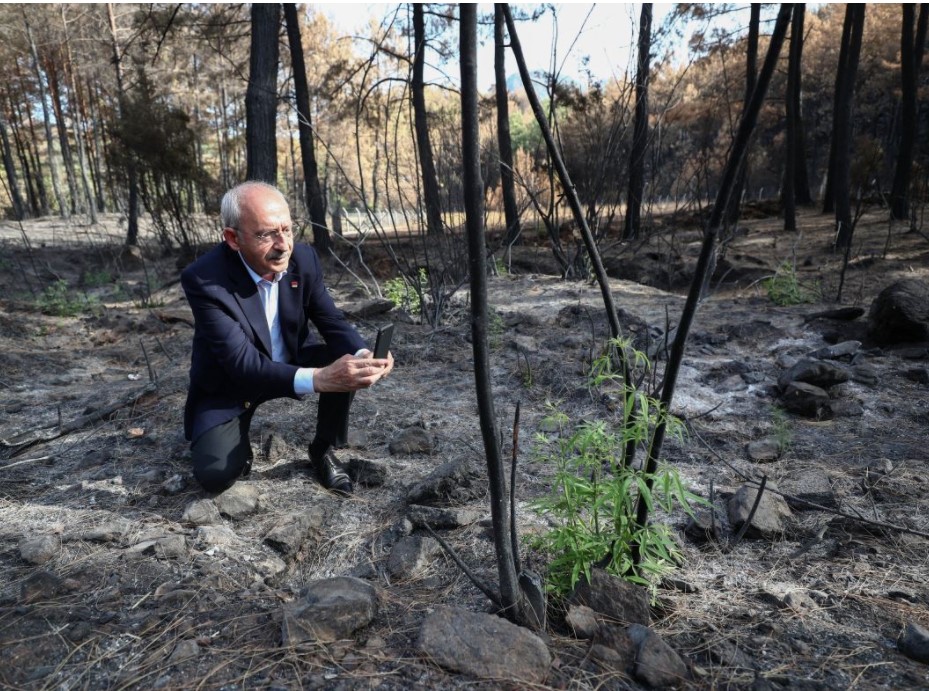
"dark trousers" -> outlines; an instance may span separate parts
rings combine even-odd
[[[250,423],[257,404],[236,418],[208,430],[199,437],[191,446],[194,475],[206,492],[219,493],[229,488],[241,477],[247,475],[251,468],[252,455],[249,437]],[[316,434],[311,446],[314,454],[323,454],[328,448],[344,445],[347,439],[349,414],[354,393],[321,393],[319,397]]]

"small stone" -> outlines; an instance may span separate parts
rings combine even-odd
[[[29,563],[37,565],[43,564],[49,561],[57,555],[60,550],[61,545],[60,541],[57,537],[49,535],[26,537],[19,544],[20,555],[23,560]]]
[[[789,592],[784,596],[783,601],[784,605],[799,614],[801,614],[818,609],[817,605],[807,592],[800,590],[794,590]]]
[[[290,514],[271,530],[265,538],[266,543],[285,556],[292,556],[298,553],[305,542],[311,538],[318,539],[326,517],[324,509],[320,506],[315,506],[303,512]]]
[[[140,481],[154,483],[159,482],[163,476],[163,471],[159,468],[154,468],[139,473],[137,477]]]
[[[266,438],[262,447],[262,456],[269,461],[276,461],[296,457],[300,454],[277,433],[270,433]]]
[[[824,471],[813,469],[797,472],[784,482],[784,490],[789,495],[786,499],[789,506],[796,510],[809,510],[813,508],[803,502],[810,502],[831,508],[837,508],[838,504],[829,477]],[[797,501],[793,498],[801,500]]]
[[[483,679],[507,679],[523,684],[541,684],[545,678],[552,661],[551,655],[546,645],[537,635],[498,616],[468,612],[460,609],[442,608],[427,616],[423,622],[418,639],[418,648],[427,658],[452,671]]]
[[[168,495],[176,495],[184,491],[187,483],[183,476],[179,474],[174,474],[162,483],[161,487],[163,492]]]
[[[565,622],[571,629],[575,637],[581,639],[591,639],[595,636],[600,625],[596,612],[592,609],[583,605],[569,605],[565,618]]]
[[[216,526],[207,526],[199,526],[194,533],[193,537],[198,548],[214,546],[229,546],[240,542],[240,539],[230,527],[224,525]]]
[[[830,408],[834,417],[838,418],[857,417],[861,417],[864,413],[864,409],[862,405],[859,401],[842,399],[844,400],[831,401]]]
[[[198,657],[201,652],[196,640],[191,639],[179,641],[167,661],[170,664],[178,664]]]
[[[222,521],[219,510],[214,502],[210,498],[196,500],[186,507],[182,516],[182,520],[187,523],[195,526],[212,525],[218,524]]]
[[[826,360],[829,359],[845,359],[849,360],[857,353],[861,346],[861,342],[856,340],[849,340],[819,349],[810,355],[814,358]]]
[[[304,642],[332,642],[349,637],[355,631],[369,624],[377,614],[377,596],[373,586],[357,578],[337,577],[311,582],[296,601],[284,605],[282,636],[284,645],[292,645]]]
[[[73,624],[66,630],[65,635],[70,642],[78,643],[84,640],[92,633],[93,629],[92,625],[86,621],[80,621]]]
[[[645,588],[631,583],[598,568],[592,568],[589,583],[585,575],[581,577],[569,598],[571,604],[586,605],[616,623],[648,623],[650,618],[647,592]]]
[[[383,485],[386,481],[387,477],[387,468],[386,464],[360,458],[350,458],[348,463],[346,469],[353,482],[362,486],[374,487]]]
[[[874,386],[878,384],[880,380],[880,376],[876,368],[871,365],[864,363],[854,364],[851,370],[851,378],[856,382],[868,386]]]
[[[897,641],[898,648],[902,654],[911,659],[925,664],[929,664],[929,630],[914,622],[908,622]]]
[[[747,445],[747,452],[749,459],[755,462],[769,462],[778,460],[782,452],[782,445],[777,439],[771,437],[751,442]]]
[[[636,657],[633,672],[635,678],[654,688],[662,688],[681,685],[690,678],[688,665],[659,635],[647,627],[639,624],[631,624],[627,630],[629,636],[637,647]]]
[[[187,551],[186,545],[186,541],[183,535],[170,534],[155,538],[144,539],[128,549],[127,554],[140,557],[143,556],[153,555],[157,558],[166,559],[178,558],[186,555]]]
[[[259,491],[256,485],[245,482],[239,482],[217,496],[213,500],[222,515],[226,516],[233,520],[239,520],[257,512],[259,507]]]
[[[825,419],[831,415],[829,396],[824,390],[816,386],[801,382],[791,382],[786,385],[781,400],[787,410],[809,418]]]
[[[847,369],[832,363],[807,359],[803,359],[778,376],[778,384],[782,390],[787,388],[789,384],[799,382],[821,388],[826,389],[849,380],[849,373]]]
[[[114,542],[124,537],[128,532],[131,526],[129,522],[124,519],[112,519],[91,527],[78,534],[77,538],[87,541],[98,542]]]
[[[793,515],[784,498],[772,492],[765,491],[749,527],[745,533],[746,537],[757,537],[768,539],[783,534],[785,527],[785,520]],[[747,520],[756,498],[758,491],[758,487],[746,484],[741,486],[728,502],[729,520],[733,530],[738,531]],[[773,483],[769,483],[769,487],[774,488]]]
[[[486,491],[486,477],[464,459],[445,463],[439,466],[425,478],[410,489],[407,495],[407,502],[411,504],[461,504],[482,497]]]
[[[715,516],[715,509],[708,510],[698,509],[693,516],[689,518],[687,526],[685,528],[685,535],[697,544],[702,544],[707,542],[719,540],[720,520],[718,516]]]
[[[462,527],[479,521],[483,515],[482,511],[462,508],[452,508],[434,507],[419,505],[411,505],[408,509],[408,516],[413,525],[419,527],[428,527],[434,529],[452,529]]]
[[[413,426],[403,430],[389,443],[389,450],[392,455],[431,454],[435,451],[435,440],[431,434],[421,427],[417,426]]]
[[[415,535],[399,539],[391,550],[387,565],[388,572],[392,578],[404,580],[416,577],[422,574],[431,562],[433,557],[440,551],[440,547],[436,539]]]
[[[629,635],[626,627],[609,624],[601,624],[591,642],[590,655],[606,668],[626,673],[635,660],[636,646]]]
[[[915,382],[922,385],[929,385],[929,369],[923,368],[918,368],[914,369],[911,369],[904,372],[904,376],[911,381]]]

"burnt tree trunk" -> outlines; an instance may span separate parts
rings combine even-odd
[[[852,123],[852,112],[855,82],[861,47],[866,4],[848,4],[846,12],[846,24],[850,26],[847,45],[847,59],[837,84],[836,110],[834,115],[833,136],[835,147],[834,168],[830,177],[833,182],[834,205],[836,221],[835,250],[844,250],[850,247],[853,233],[851,203],[850,174],[851,167]]]
[[[910,180],[916,145],[917,131],[917,101],[919,82],[919,72],[921,67],[929,19],[929,6],[925,3],[920,3],[918,21],[915,17],[915,4],[905,3],[903,7],[903,23],[901,35],[901,69],[902,91],[900,140],[892,188],[890,205],[892,217],[901,221],[909,218],[909,194]],[[914,22],[916,26],[914,39]]]
[[[127,152],[127,175],[128,191],[127,232],[125,244],[129,246],[138,246],[139,192],[139,186],[138,175],[133,152]],[[121,59],[121,51],[117,37],[115,19],[111,4],[107,3],[107,8],[117,82],[117,90],[120,114],[121,118],[125,117],[126,107],[126,98]]]
[[[648,137],[648,120],[649,114],[648,99],[652,14],[652,3],[643,3],[640,16],[638,43],[638,56],[635,89],[636,99],[632,146],[629,159],[629,180],[627,202],[627,210],[623,235],[623,239],[632,239],[639,236],[641,229],[641,209],[644,183],[645,156]]]
[[[749,30],[747,40],[745,89],[743,101],[743,114],[747,109],[755,87],[757,76],[757,62],[760,27],[760,3],[752,3],[750,9]],[[731,225],[738,221],[748,170],[747,158],[741,164],[738,171],[735,184],[729,199],[727,211],[725,217]]]
[[[0,114],[0,145],[2,145],[2,157],[7,180],[7,186],[12,205],[13,219],[21,222],[25,217],[24,208],[22,198],[19,187],[17,173],[13,159],[11,148],[6,126],[2,114]]]
[[[797,151],[797,130],[799,97],[795,98],[795,93],[799,94],[798,80],[800,76],[799,63],[795,63],[794,57],[795,47],[802,38],[802,31],[798,34],[794,20],[800,11],[801,5],[795,5],[791,24],[790,45],[785,103],[786,107],[786,153],[782,189],[782,202],[784,217],[784,229],[788,231],[796,231],[796,193],[795,189],[796,181],[795,175]]]
[[[501,5],[495,2],[494,9],[494,24],[495,56],[494,62],[495,78],[495,92],[497,123],[497,136],[500,159],[501,187],[505,218],[506,230],[504,242],[508,248],[519,241],[521,231],[518,207],[516,201],[514,177],[514,159],[509,124],[509,106],[505,64],[505,21]]]
[[[326,221],[326,207],[318,175],[309,102],[309,93],[297,9],[294,3],[286,3],[284,9],[293,71],[298,118],[299,139],[303,169],[306,202],[308,207],[313,230],[314,245],[319,252],[327,254],[332,245]]]
[[[428,234],[433,235],[443,233],[439,190],[432,149],[430,141],[424,90],[424,73],[426,42],[423,4],[416,3],[412,5],[413,13],[414,43],[415,48],[411,84],[411,93],[417,149],[419,156]]]
[[[704,232],[701,250],[685,304],[670,352],[660,398],[659,421],[655,428],[644,467],[648,489],[651,490],[666,431],[666,417],[669,412],[688,337],[721,226],[733,192],[738,171],[747,154],[752,133],[754,129],[787,32],[792,8],[791,4],[782,4],[780,8],[770,40],[767,53],[750,100],[742,115],[734,142],[729,155],[715,202]],[[637,525],[644,528],[648,519],[648,503],[644,500],[645,493],[640,493],[637,505]],[[632,562],[638,566],[640,559],[639,550],[634,546]]]
[[[279,51],[280,4],[256,4],[251,7],[251,34],[249,79],[245,97],[246,113],[246,179],[259,180],[275,185],[277,181],[276,117],[277,111],[277,83]]]

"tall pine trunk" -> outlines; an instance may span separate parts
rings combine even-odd
[[[516,198],[514,176],[514,158],[509,123],[509,97],[506,81],[505,56],[505,21],[500,3],[494,3],[494,31],[495,51],[494,55],[495,93],[497,124],[497,137],[500,160],[501,187],[504,209],[506,229],[504,241],[508,248],[517,243],[521,232],[519,214]]]
[[[125,243],[128,246],[138,246],[139,192],[139,184],[136,163],[132,152],[127,152],[127,163],[128,203],[127,215],[128,219],[127,232]],[[107,8],[117,82],[117,92],[121,119],[125,117],[126,107],[126,97],[122,66],[120,45],[117,36],[115,18],[113,13],[112,4],[108,3]]]
[[[419,156],[428,233],[434,235],[443,233],[441,213],[440,197],[432,149],[430,141],[424,90],[424,73],[426,42],[423,4],[416,3],[412,6],[413,12],[414,44],[415,49],[411,84],[411,92],[417,148]]]
[[[14,220],[19,221],[25,219],[25,211],[19,187],[17,173],[13,159],[11,147],[6,126],[1,112],[0,114],[0,145],[2,145],[2,155],[4,167],[7,179],[7,188],[11,201]]]
[[[901,70],[902,92],[900,142],[893,181],[890,204],[892,217],[901,221],[909,218],[909,195],[910,179],[916,146],[917,128],[917,100],[919,84],[919,74],[922,62],[929,18],[929,6],[925,3],[920,3],[918,21],[915,21],[915,5],[911,3],[903,3],[903,22],[901,36]],[[916,27],[914,38],[914,22]]]
[[[276,141],[277,85],[279,50],[280,4],[258,4],[251,6],[251,28],[250,69],[245,101],[246,109],[246,176],[247,180],[260,180],[273,185],[277,183],[277,145]]]
[[[314,245],[319,252],[327,254],[332,245],[326,222],[326,206],[319,180],[314,144],[309,103],[309,94],[296,4],[286,3],[284,7],[294,80],[296,101],[298,113],[298,127],[305,188],[305,197],[313,229]]]
[[[747,109],[755,87],[757,76],[757,62],[760,27],[760,3],[752,3],[750,7],[750,15],[746,54],[745,90],[743,100],[743,113]],[[735,224],[738,220],[748,172],[748,163],[747,158],[742,161],[737,172],[735,183],[729,199],[725,217],[730,224]]]
[[[786,108],[786,153],[782,189],[782,202],[784,217],[784,229],[788,231],[797,231],[795,177],[797,150],[797,126],[798,118],[797,107],[799,103],[799,98],[795,98],[795,92],[799,91],[798,81],[800,76],[799,63],[795,63],[794,56],[794,48],[802,39],[802,31],[798,34],[795,22],[791,22],[790,48],[785,102]],[[792,19],[795,19],[802,5],[794,5]]]
[[[644,178],[645,156],[648,137],[648,119],[649,115],[648,100],[652,13],[652,3],[643,3],[640,16],[638,43],[638,56],[635,89],[636,99],[632,146],[629,159],[629,167],[627,209],[623,238],[630,239],[638,237],[641,230],[641,207],[644,188]]]
[[[861,47],[866,6],[862,4],[847,4],[845,24],[849,27],[847,43],[843,42],[843,47],[847,47],[847,55],[844,67],[837,82],[836,110],[834,115],[833,136],[835,154],[833,171],[831,175],[836,223],[835,248],[843,250],[850,248],[853,231],[852,223],[850,178],[852,134],[852,112],[854,97],[854,89]]]

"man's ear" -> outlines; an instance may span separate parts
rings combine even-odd
[[[239,251],[240,247],[236,231],[233,228],[227,227],[223,229],[223,239],[230,248],[235,251]]]

